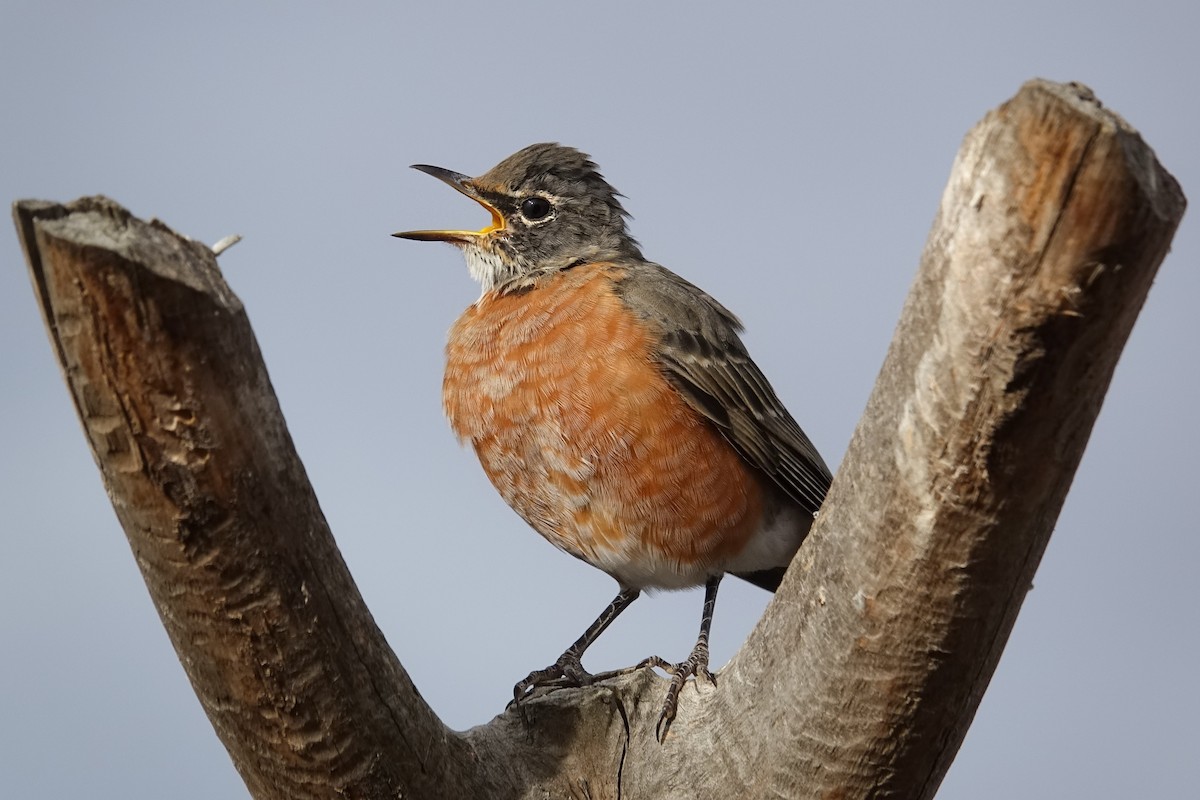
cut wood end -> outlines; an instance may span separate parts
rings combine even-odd
[[[103,196],[88,196],[63,204],[38,200],[25,200],[14,202],[14,218],[35,282],[41,284],[43,277],[42,251],[48,239],[73,249],[98,251],[117,257],[133,267],[207,295],[220,305],[240,309],[240,302],[225,282],[217,265],[214,251],[205,244],[181,235],[159,220],[144,221],[113,200]]]
[[[1151,211],[1160,218],[1166,220],[1181,218],[1186,205],[1186,199],[1177,181],[1159,162],[1153,150],[1143,139],[1139,131],[1119,114],[1106,107],[1091,88],[1080,82],[1059,83],[1043,79],[1034,79],[1025,83],[1015,97],[1000,108],[1001,114],[1014,105],[1032,102],[1041,105],[1059,105],[1062,110],[1091,121],[1099,127],[1097,134],[1116,137],[1120,145],[1121,155],[1129,175],[1137,185]]]
[[[966,137],[944,199],[943,212],[966,214],[959,223],[976,224],[990,197],[1010,197],[1009,204],[989,210],[999,215],[989,248],[1001,253],[1016,246],[1027,250],[1038,264],[1052,236],[1091,243],[1092,249],[1081,257],[1088,262],[1136,234],[1152,220],[1177,225],[1187,204],[1177,181],[1165,170],[1137,130],[1116,113],[1107,109],[1090,88],[1079,82],[1059,83],[1037,79],[1025,83],[1014,97],[985,116]],[[1078,263],[1067,264],[1073,271]]]
[[[1116,113],[1106,108],[1091,88],[1082,82],[1074,81],[1063,83],[1038,78],[1030,80],[1023,84],[1019,92],[1002,107],[1031,100],[1044,101],[1048,98],[1067,105],[1074,111],[1092,118],[1099,122],[1114,124],[1132,131],[1127,122]]]

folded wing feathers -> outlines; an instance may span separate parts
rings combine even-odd
[[[807,510],[814,512],[820,507],[830,483],[829,472],[811,442],[781,403],[750,356],[734,352],[727,355],[712,353],[711,348],[700,345],[700,339],[689,332],[676,332],[662,359],[668,376],[697,409],[719,427],[733,445],[747,460],[770,477],[794,500]]]
[[[737,317],[712,297],[684,279],[657,264],[642,262],[630,266],[619,290],[635,310],[659,329],[662,343],[656,355],[667,377],[695,409],[711,421],[744,458],[774,481],[793,500],[803,508],[815,513],[823,501],[831,480],[830,472],[815,448],[776,395],[763,373],[750,357],[739,337],[741,324]]]

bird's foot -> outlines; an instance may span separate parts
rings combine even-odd
[[[671,681],[661,709],[660,715],[656,728],[656,738],[660,744],[664,742],[671,725],[676,715],[678,699],[681,691],[688,678],[693,676],[706,679],[709,683],[715,685],[715,675],[708,669],[709,659],[709,650],[706,642],[700,641],[686,660],[676,664],[672,664],[657,656],[652,656],[644,660],[638,667],[647,666],[656,667],[663,670],[671,675]]]
[[[596,677],[585,670],[578,655],[569,649],[553,664],[543,669],[533,671],[526,678],[514,686],[514,703],[518,704],[535,690],[540,687],[566,688],[586,686],[595,682]]]

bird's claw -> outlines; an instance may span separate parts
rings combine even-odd
[[[536,689],[542,687],[564,688],[585,686],[594,682],[595,677],[584,669],[579,656],[568,650],[555,663],[545,668],[531,672],[527,677],[514,686],[514,704],[518,704]]]
[[[688,678],[692,676],[704,679],[715,686],[715,675],[708,669],[709,651],[707,646],[702,643],[697,645],[687,659],[677,664],[672,664],[657,656],[652,656],[644,660],[639,666],[658,667],[671,675],[671,681],[660,712],[660,716],[655,730],[656,738],[660,744],[664,742],[676,714],[679,695]]]
[[[601,680],[649,667],[660,669],[671,675],[671,680],[662,705],[655,733],[660,744],[664,742],[676,714],[679,696],[689,677],[701,678],[715,686],[716,677],[709,669],[709,651],[707,645],[702,643],[697,645],[687,659],[678,663],[671,663],[658,656],[649,656],[634,667],[593,675],[584,669],[579,656],[569,651],[565,653],[553,664],[545,668],[531,672],[526,678],[515,685],[512,704],[521,709],[520,703],[538,688],[575,688],[591,685]]]

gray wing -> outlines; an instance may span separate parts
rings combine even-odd
[[[629,270],[617,289],[632,309],[658,329],[662,340],[656,356],[666,375],[690,405],[711,421],[746,461],[772,479],[786,495],[811,514],[819,509],[831,482],[830,472],[816,449],[777,396],[739,338],[741,323],[732,313],[702,290],[657,264],[646,263]]]

